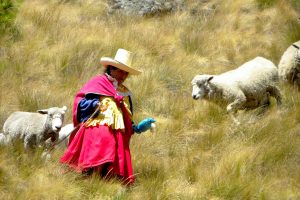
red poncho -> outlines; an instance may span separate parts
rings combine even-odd
[[[73,122],[75,127],[79,123],[77,120],[77,110],[80,100],[84,98],[86,94],[91,93],[106,96],[114,97],[118,107],[122,110],[125,127],[125,132],[118,130],[114,130],[107,126],[102,126],[100,125],[92,127],[86,127],[82,124],[77,131],[70,135],[69,145],[63,156],[61,157],[60,162],[68,165],[78,171],[81,171],[88,168],[99,166],[106,163],[110,163],[114,174],[122,177],[126,183],[133,183],[134,179],[131,160],[129,144],[132,133],[133,135],[132,123],[130,117],[130,115],[122,102],[122,96],[117,95],[116,89],[113,86],[112,82],[108,80],[107,76],[103,75],[98,75],[86,83],[80,91],[76,94],[74,102],[73,113]]]

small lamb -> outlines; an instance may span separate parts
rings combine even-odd
[[[278,65],[278,69],[280,80],[291,84],[298,89],[300,89],[300,41],[298,41],[293,44],[287,48],[287,49],[282,56]]]
[[[65,105],[62,108],[54,107],[37,111],[37,113],[27,112],[20,112],[20,111],[12,113],[5,122],[3,128],[5,139],[1,139],[6,143],[10,143],[17,139],[23,140],[25,149],[33,149],[37,146],[45,146],[45,141],[50,138],[52,142],[56,141],[64,120],[64,116],[67,109]]]
[[[270,61],[262,57],[256,57],[256,58],[247,62],[236,69],[217,75],[196,75],[192,81],[192,96],[195,100],[200,99],[204,99],[211,100],[217,103],[227,103],[227,112],[232,114],[241,109],[253,109],[262,106],[267,107],[270,103],[270,96],[275,97],[279,106],[282,100],[280,91],[276,84],[278,80],[278,72],[276,66]]]

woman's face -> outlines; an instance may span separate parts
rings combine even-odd
[[[125,81],[128,76],[128,72],[122,70],[117,68],[113,68],[115,69],[111,69],[110,73],[111,77],[115,78],[118,82],[120,84],[121,84]]]

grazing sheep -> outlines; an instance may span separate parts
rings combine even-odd
[[[195,100],[200,99],[204,99],[211,100],[217,103],[227,103],[227,111],[232,114],[241,109],[253,109],[261,106],[265,107],[269,105],[269,96],[275,97],[279,106],[281,103],[281,94],[276,85],[278,78],[278,72],[276,66],[270,61],[261,57],[256,57],[256,58],[247,62],[238,68],[219,75],[196,75],[192,81],[193,90],[192,91],[192,96]]]
[[[57,140],[59,132],[61,128],[63,123],[64,117],[67,107],[63,106],[62,108],[54,107],[48,109],[38,110],[37,113],[27,112],[15,112],[11,114],[5,122],[3,128],[4,133],[7,143],[10,143],[17,139],[19,139],[24,142],[25,149],[33,149],[37,146],[45,146],[45,142],[49,137],[53,143]]]
[[[278,71],[280,79],[281,80],[283,81],[291,84],[298,89],[300,89],[300,41],[293,43],[290,47],[289,46],[282,56],[279,63],[278,67]]]

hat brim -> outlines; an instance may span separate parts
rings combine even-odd
[[[137,75],[141,73],[141,71],[139,71],[128,66],[113,59],[109,57],[103,57],[100,59],[100,63],[106,68],[109,65],[116,67],[122,70],[127,72],[132,75]]]

